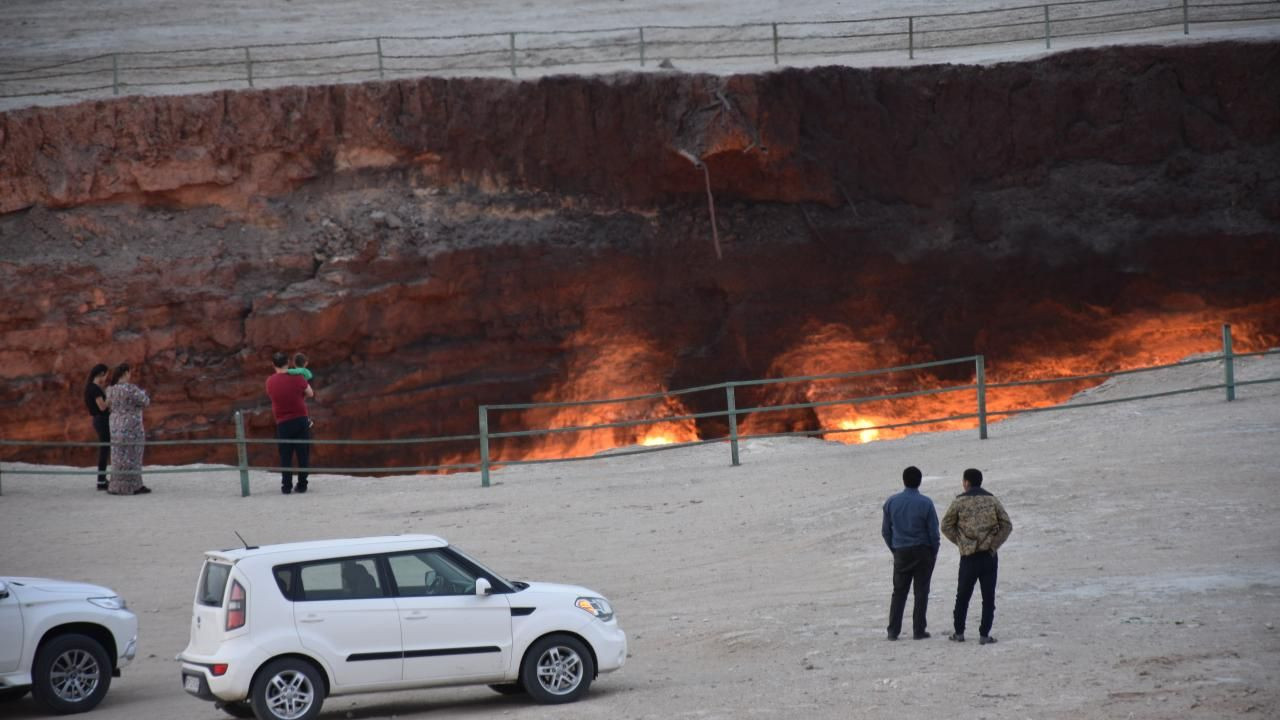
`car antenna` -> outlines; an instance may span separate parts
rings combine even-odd
[[[233,530],[233,532],[242,543],[246,550],[258,549],[258,546],[253,546],[249,545],[237,531]]]

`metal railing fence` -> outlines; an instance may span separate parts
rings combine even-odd
[[[143,446],[235,446],[238,464],[143,470],[144,475],[203,473],[213,471],[238,472],[242,496],[249,496],[249,471],[280,472],[290,469],[273,466],[251,466],[248,461],[248,446],[283,444],[382,446],[453,442],[478,442],[479,462],[401,466],[361,467],[307,467],[308,474],[413,473],[448,470],[480,470],[482,487],[490,487],[492,470],[497,467],[591,460],[597,455],[533,459],[504,459],[492,457],[490,443],[496,439],[546,436],[710,418],[725,418],[729,429],[726,436],[609,452],[611,458],[719,443],[729,444],[731,466],[740,466],[739,444],[744,439],[796,436],[834,435],[976,420],[979,439],[988,439],[988,421],[994,417],[1069,410],[1224,389],[1227,401],[1234,401],[1239,387],[1280,381],[1280,376],[1241,381],[1235,378],[1235,360],[1241,358],[1280,354],[1280,349],[1235,353],[1230,325],[1222,325],[1222,353],[1177,362],[1118,371],[995,383],[987,383],[984,354],[894,367],[830,374],[726,382],[690,388],[617,398],[576,401],[480,405],[478,409],[478,433],[465,435],[368,440],[286,440],[246,437],[242,412],[234,412],[235,438],[145,441]],[[891,401],[963,391],[975,392],[974,412],[850,429],[828,428],[740,435],[738,418],[756,414]],[[1213,362],[1223,362],[1223,382],[1125,397],[1082,401],[1040,407],[987,409],[988,391],[1007,388],[1085,382]],[[867,396],[740,408],[736,406],[736,389],[861,378],[972,363],[973,383]],[[724,392],[725,410],[593,424],[499,432],[490,432],[490,414],[497,412],[612,405],[673,398],[704,392]],[[59,441],[42,442],[0,439],[0,446],[42,448],[97,448],[110,443]],[[97,475],[97,470],[55,470],[23,468],[23,475]]]
[[[918,52],[1033,42],[1051,50],[1054,40],[1165,29],[1189,34],[1192,25],[1280,21],[1280,0],[1076,0],[983,10],[871,18],[684,26],[650,25],[574,30],[535,30],[414,36],[382,36],[307,42],[252,44],[172,50],[124,51],[20,69],[0,70],[0,101],[67,95],[69,100],[158,89],[247,88],[316,82],[360,81],[426,75],[539,73],[563,68],[598,66],[604,71],[655,66],[655,62],[749,60],[773,63],[887,52],[913,60]]]

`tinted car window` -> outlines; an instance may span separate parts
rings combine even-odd
[[[345,558],[341,559],[301,565],[298,569],[299,588],[295,596],[304,601],[356,599],[384,597],[384,593],[379,577],[375,560],[371,558]]]
[[[395,581],[398,595],[403,597],[455,595],[474,594],[476,576],[446,554],[436,549],[388,556],[388,563]]]
[[[197,593],[197,602],[203,605],[214,607],[222,607],[224,594],[230,571],[232,566],[206,560],[202,573]]]
[[[295,568],[287,566],[273,568],[273,574],[278,587],[283,595],[289,599],[293,599],[294,579],[296,577]]]

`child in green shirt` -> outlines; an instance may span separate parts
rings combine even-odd
[[[307,368],[308,360],[307,356],[303,353],[299,352],[293,356],[293,366],[287,370],[288,374],[301,376],[310,384],[314,374]],[[314,421],[308,416],[308,428],[314,427]]]
[[[308,359],[306,355],[299,352],[294,355],[293,360],[293,366],[287,370],[287,374],[302,376],[309,384],[314,374],[307,368]]]

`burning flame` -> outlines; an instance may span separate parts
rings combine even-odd
[[[853,442],[862,443],[871,442],[880,439],[880,430],[870,428],[875,428],[881,423],[863,417],[859,417],[851,420],[849,419],[840,420],[839,425],[839,429],[849,431],[864,428],[861,432],[851,433],[848,437],[857,438]]]
[[[1280,314],[1280,300],[1232,309],[1211,308],[1184,299],[1177,310],[1114,313],[1102,308],[1067,309],[1049,304],[1034,309],[1033,316],[1055,318],[1051,324],[1016,328],[1018,335],[994,339],[987,329],[973,340],[978,352],[988,352],[987,383],[996,383],[1108,372],[1175,362],[1192,354],[1221,351],[1220,321],[1230,320],[1238,352],[1274,346],[1280,339],[1261,330],[1258,320]],[[811,430],[845,431],[825,434],[824,438],[848,444],[866,443],[918,433],[976,427],[977,418],[946,419],[977,413],[975,389],[937,394],[826,405],[804,410],[757,411],[739,418],[740,436]],[[642,332],[610,326],[605,332],[586,327],[569,339],[564,379],[535,396],[537,402],[579,401],[665,392],[675,361]],[[925,343],[901,336],[892,316],[856,330],[842,323],[814,323],[803,329],[801,340],[775,358],[766,374],[771,377],[817,376],[913,364],[940,359]],[[747,408],[889,395],[975,384],[972,365],[943,367],[831,380],[814,380],[740,389],[738,407]],[[659,446],[698,440],[698,429],[691,419],[544,435],[503,446],[494,457],[532,459],[580,457],[623,446]],[[502,430],[562,428],[691,414],[677,397],[662,396],[629,402],[528,410]],[[1101,383],[1099,379],[987,390],[987,411],[1027,409],[1062,403],[1078,392]],[[1003,416],[988,416],[991,423]]]
[[[570,353],[565,380],[536,395],[535,402],[579,401],[662,393],[666,390],[665,378],[672,370],[674,358],[657,350],[651,339],[637,331],[601,332],[588,327],[576,333],[568,342]],[[594,430],[587,430],[536,436],[531,446],[516,453],[523,459],[538,459],[588,456],[612,448],[637,445],[654,446],[692,441],[698,438],[693,420],[678,420]],[[644,400],[555,408],[537,408],[521,413],[519,427],[531,429],[581,427],[608,423],[686,415],[690,412],[676,397],[659,397]]]
[[[677,442],[674,436],[663,433],[650,433],[640,441],[640,445],[645,446],[658,446],[672,444]]]
[[[1227,311],[1184,301],[1193,308],[1169,312],[1136,312],[1116,314],[1094,307],[1073,313],[1053,307],[1065,330],[1057,342],[1045,338],[1013,343],[1005,358],[989,358],[987,383],[996,383],[1100,373],[1172,363],[1198,353],[1222,351],[1219,324],[1224,314],[1232,319],[1236,351],[1244,352],[1274,345],[1278,339],[1263,332],[1251,318],[1277,312],[1280,301]],[[976,427],[976,417],[950,421],[942,418],[976,413],[976,390],[820,407],[807,411],[768,411],[751,414],[742,425],[742,435],[802,430],[811,428],[853,431],[824,435],[828,439],[850,444],[902,437],[909,434]],[[827,324],[810,327],[801,342],[775,359],[768,374],[775,377],[821,375],[905,365],[937,359],[931,356],[910,357],[882,343],[864,339],[884,337],[886,328],[884,323],[858,333],[846,325]],[[768,386],[754,406],[830,401],[973,384],[972,370],[966,368],[969,377],[940,377],[925,371],[907,371],[886,375]],[[1059,404],[1102,381],[1098,379],[987,390],[987,411],[1025,409]],[[933,419],[937,421],[891,429],[883,426]],[[1079,328],[1091,328],[1090,336],[1082,337]],[[1006,416],[991,416],[990,423]]]

